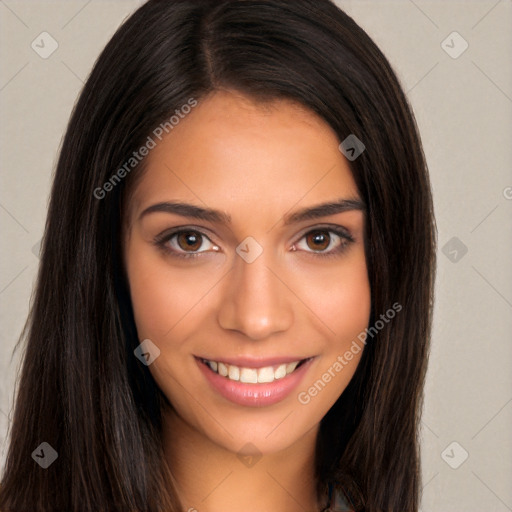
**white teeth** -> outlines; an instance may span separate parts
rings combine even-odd
[[[281,379],[292,373],[299,366],[300,361],[282,364],[276,367],[269,366],[257,369],[253,368],[239,367],[215,361],[203,360],[212,370],[222,376],[234,381],[239,381],[245,383],[270,383],[276,380]]]
[[[236,367],[237,366],[230,365],[229,367],[229,371],[228,375],[230,380],[239,381],[240,375],[240,368]]]
[[[280,379],[285,377],[286,375],[286,364],[281,364],[276,370],[274,374],[274,378],[276,379]]]
[[[228,375],[228,370],[226,365],[220,362],[218,364],[218,373],[222,376],[227,377]]]
[[[258,370],[258,382],[261,383],[270,383],[274,381],[274,371],[272,367],[263,367]]]
[[[286,366],[286,373],[288,374],[294,371],[295,369],[299,363],[300,362],[291,362],[293,363],[288,363]]]
[[[249,383],[257,383],[258,381],[258,371],[255,369],[243,368],[240,372],[240,382]]]

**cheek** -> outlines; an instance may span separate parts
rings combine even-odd
[[[218,277],[213,273],[198,269],[192,274],[184,269],[180,270],[172,267],[163,256],[153,249],[147,249],[134,243],[129,249],[126,258],[130,292],[139,339],[148,338],[162,341],[172,330],[174,334],[183,330],[187,322],[180,322],[192,311],[196,312],[208,303],[208,292],[213,288]],[[179,338],[183,337],[186,333],[182,333]]]
[[[306,305],[310,308],[312,314],[322,326],[322,330],[332,345],[349,344],[362,331],[367,327],[370,315],[371,305],[371,292],[363,251],[357,251],[352,257],[334,270],[328,269],[310,274],[310,279],[297,279],[297,288]]]
[[[364,271],[359,272],[355,271],[350,277],[340,284],[336,295],[332,297],[331,304],[334,306],[329,309],[329,305],[325,305],[328,316],[328,321],[333,325],[333,329],[337,335],[338,338],[345,342],[356,338],[367,326],[369,321],[371,306],[371,293],[365,266]]]
[[[325,280],[317,279],[316,286],[310,288],[309,300],[315,305],[314,313],[321,321],[325,337],[320,356],[310,375],[298,392],[297,400],[314,419],[322,418],[336,401],[348,385],[354,374],[360,361],[364,348],[358,337],[368,325],[371,307],[371,294],[366,265],[362,263],[348,266],[336,273],[337,281],[333,281],[333,276]]]

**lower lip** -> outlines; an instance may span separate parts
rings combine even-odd
[[[196,358],[198,365],[208,381],[214,389],[229,401],[238,405],[253,407],[262,407],[272,405],[281,401],[287,397],[298,385],[307,371],[313,359],[313,358],[307,360],[298,368],[292,373],[281,379],[275,380],[271,383],[263,383],[257,384],[234,381],[222,376],[210,369],[208,365],[204,363],[200,359]]]

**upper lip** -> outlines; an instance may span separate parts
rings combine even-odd
[[[210,357],[204,357],[202,356],[198,358],[211,361],[221,362],[239,367],[254,368],[260,368],[279,365],[309,359],[309,357],[293,356],[279,356],[264,358],[249,357],[245,356],[229,357],[218,357],[214,356]]]

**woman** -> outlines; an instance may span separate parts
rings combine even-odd
[[[10,445],[0,493],[0,510],[290,511],[297,510],[418,511],[420,481],[418,431],[431,325],[436,236],[428,174],[414,117],[389,63],[361,28],[330,1],[284,0],[149,0],[124,23],[101,54],[79,98],[64,139],[54,181],[35,296],[25,333],[27,343],[11,429]]]

